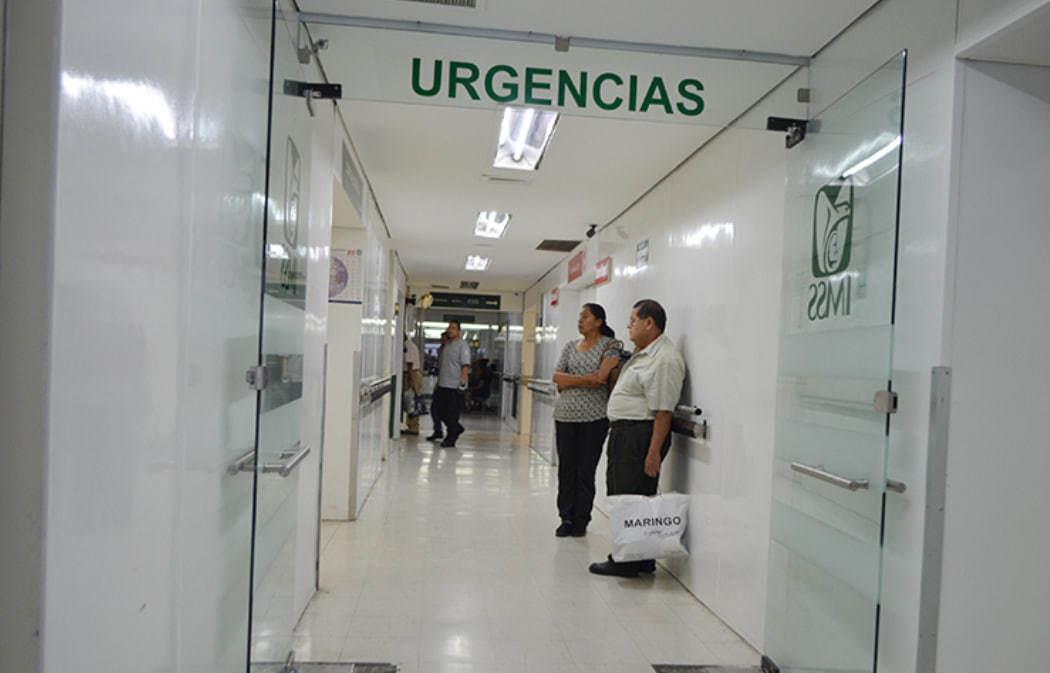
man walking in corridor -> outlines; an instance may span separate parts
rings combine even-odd
[[[470,347],[461,339],[461,324],[457,321],[450,321],[447,330],[448,340],[440,353],[438,363],[438,379],[434,394],[434,405],[436,405],[438,418],[445,425],[447,432],[441,446],[448,448],[454,447],[457,440],[464,430],[463,426],[459,423],[459,416],[462,409],[464,392],[467,387],[471,360]]]
[[[623,367],[608,401],[607,413],[610,423],[610,431],[607,447],[607,495],[634,494],[650,496],[656,494],[661,464],[670,447],[670,430],[672,415],[680,396],[685,374],[685,363],[671,339],[664,334],[667,313],[657,301],[644,299],[634,305],[628,325],[629,337],[638,350]],[[590,564],[590,573],[634,578],[641,572],[655,572],[655,560],[616,563],[610,555],[606,561]]]

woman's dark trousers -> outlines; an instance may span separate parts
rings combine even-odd
[[[556,441],[558,456],[558,490],[557,503],[561,521],[570,523],[577,532],[585,531],[590,521],[596,491],[595,482],[596,469],[601,457],[609,423],[606,418],[589,422],[570,422],[556,421]]]

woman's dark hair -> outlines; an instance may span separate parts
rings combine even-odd
[[[585,303],[583,307],[589,311],[594,318],[603,321],[599,330],[601,335],[611,338],[615,338],[615,332],[608,324],[605,311],[603,307],[596,303]]]

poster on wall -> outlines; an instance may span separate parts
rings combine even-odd
[[[340,249],[332,249],[330,259],[330,270],[329,301],[336,303],[362,304],[364,287],[363,250],[358,248],[344,250]]]
[[[635,267],[639,270],[648,266],[649,258],[649,252],[650,248],[648,239],[642,239],[636,245],[636,258]]]
[[[610,256],[598,261],[595,265],[595,285],[603,285],[607,283],[611,280],[612,272],[612,260]]]
[[[585,264],[585,250],[581,250],[569,260],[568,269],[568,282],[572,282],[577,279],[583,276]]]

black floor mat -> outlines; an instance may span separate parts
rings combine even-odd
[[[762,670],[757,667],[741,667],[710,665],[697,666],[687,665],[653,665],[653,668],[656,673],[758,673]]]
[[[397,666],[387,663],[357,663],[343,662],[341,663],[302,663],[296,664],[293,670],[297,673],[397,673]],[[262,664],[256,663],[251,666],[251,673],[277,673],[282,669],[283,663]]]

